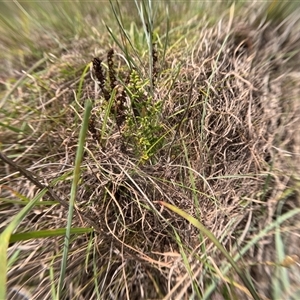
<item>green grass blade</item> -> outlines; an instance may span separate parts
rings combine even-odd
[[[195,280],[193,278],[193,272],[191,264],[190,265],[189,260],[184,248],[184,243],[182,243],[182,242],[179,235],[178,234],[174,228],[174,236],[176,240],[179,247],[179,251],[183,260],[183,262],[188,273],[193,283],[193,287],[199,299],[201,299],[201,295],[199,290],[199,286],[195,284]]]
[[[164,67],[165,68],[166,61],[166,57],[167,49],[169,42],[170,22],[169,10],[169,6],[167,2],[166,4],[166,8],[165,12],[166,16],[166,29],[165,40],[163,50],[162,59]]]
[[[22,250],[17,250],[13,252],[8,260],[7,265],[8,270],[17,260],[21,251]]]
[[[51,293],[52,299],[56,299],[56,293],[55,282],[54,267],[53,267],[56,256],[54,256],[51,262],[49,269],[50,285],[51,289]]]
[[[88,64],[87,64],[83,71],[82,75],[81,75],[78,88],[76,96],[77,101],[78,99],[79,101],[81,97],[83,92],[83,85],[86,75],[90,69],[90,67],[91,63],[90,63]]]
[[[285,293],[291,290],[291,288],[289,280],[287,268],[284,267],[280,265],[276,265],[275,270],[275,275],[272,279],[273,287],[273,295],[274,299],[279,299],[283,297]],[[279,224],[277,224],[275,231],[275,245],[277,256],[277,260],[278,262],[282,262],[285,258],[286,254],[285,253],[285,246],[284,242],[282,238],[282,231]],[[285,202],[286,201],[280,201],[278,205],[277,212],[278,218],[282,213],[282,208]]]
[[[279,217],[273,222],[267,226],[262,230],[247,243],[239,252],[239,253],[234,256],[234,261],[236,262],[245,255],[245,253],[249,250],[255,245],[256,245],[258,241],[264,237],[272,230],[281,224],[285,221],[300,213],[300,209],[298,208],[297,208],[290,211]],[[203,299],[210,299],[210,296],[213,291],[216,287],[217,283],[215,281],[210,287],[206,289],[204,296],[203,294]],[[230,267],[230,265],[228,265],[221,269],[222,274],[225,275],[229,271]]]
[[[122,19],[122,15],[120,9],[120,7],[118,1],[116,1],[117,9],[118,7],[118,13],[117,11],[111,0],[110,1],[110,3],[114,17],[117,22],[121,35],[121,39],[123,46],[121,44],[117,39],[116,36],[113,35],[111,30],[108,30],[110,34],[125,55],[126,59],[130,66],[131,69],[133,65],[137,69],[137,65],[132,58],[132,55],[128,52],[127,41],[134,52],[135,56],[138,60],[141,65],[142,65],[142,61],[139,54],[134,46],[132,41],[131,41],[130,37],[125,29],[123,20]]]
[[[76,155],[74,171],[73,180],[71,189],[71,193],[69,205],[68,217],[66,231],[64,246],[61,268],[58,286],[57,297],[58,300],[61,299],[61,295],[64,283],[68,255],[71,230],[72,221],[74,208],[75,204],[76,193],[81,171],[80,169],[82,158],[83,157],[86,134],[88,130],[89,118],[91,113],[92,107],[92,102],[88,99],[85,103],[85,110],[83,120],[83,122],[80,133],[78,146]]]
[[[40,200],[46,193],[48,189],[43,189],[43,190],[39,192],[37,196],[32,199],[15,217],[12,221],[5,229],[1,234],[0,237],[0,271],[1,269],[0,276],[0,299],[6,299],[6,284],[7,264],[7,251],[10,240],[10,238],[14,230],[18,227],[21,222],[26,216],[31,209],[35,206],[36,202]]]
[[[27,78],[27,74],[31,74],[33,71],[39,67],[48,60],[48,57],[44,57],[34,64],[31,68],[26,71],[26,74],[25,74],[17,81],[16,82],[10,90],[9,90],[1,101],[0,104],[0,109],[4,105],[7,100],[12,94]]]
[[[0,198],[0,201],[7,203],[21,205],[25,206],[26,205],[31,201],[29,200],[14,200],[6,198]],[[37,206],[52,206],[60,203],[56,201],[39,201],[39,202],[34,205]]]
[[[153,18],[152,5],[151,1],[147,1],[147,3],[146,4],[143,0],[139,3],[135,0],[135,2],[141,22],[142,22],[143,26],[144,33],[147,41],[149,54],[149,79],[151,95],[153,96],[153,55],[152,57],[153,49]]]
[[[25,240],[44,238],[58,236],[62,236],[66,234],[66,229],[64,228],[56,228],[58,229],[48,230],[43,230],[27,232],[23,232],[14,234],[11,235],[9,243],[12,243],[20,241],[27,241]],[[91,232],[94,230],[91,228],[71,228],[70,234],[82,234]]]
[[[160,204],[166,207],[184,218],[197,228],[203,233],[211,240],[227,259],[230,263],[241,279],[255,300],[259,300],[260,298],[249,279],[247,278],[240,268],[239,268],[234,260],[227,251],[221,244],[213,234],[212,232],[211,232],[203,225],[196,219],[182,210],[177,207],[165,202],[161,201],[159,201]]]
[[[8,125],[1,122],[0,121],[0,126],[16,133],[23,133],[24,130]]]

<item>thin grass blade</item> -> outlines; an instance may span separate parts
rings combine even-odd
[[[207,228],[196,219],[182,210],[177,207],[165,202],[161,201],[159,201],[160,204],[166,207],[184,218],[197,228],[203,233],[211,240],[227,259],[230,263],[241,279],[255,300],[259,300],[260,298],[254,288],[252,284],[242,271],[237,265],[233,259],[230,255],[217,239]]]
[[[68,217],[66,231],[64,246],[62,261],[57,293],[57,300],[61,299],[62,289],[63,289],[66,270],[68,254],[69,249],[69,245],[71,230],[73,214],[75,203],[76,194],[78,183],[80,178],[81,170],[80,171],[84,148],[85,140],[88,129],[89,119],[91,113],[92,107],[92,102],[88,99],[85,103],[85,110],[83,119],[83,123],[81,129],[79,137],[79,141],[76,155],[74,171],[73,180],[71,189],[71,193],[69,205]]]
[[[20,241],[27,241],[25,240],[44,238],[58,236],[62,236],[66,234],[66,229],[64,228],[56,228],[58,229],[48,230],[43,230],[27,232],[12,234],[10,238],[9,243],[12,243]],[[71,228],[70,234],[83,234],[92,232],[94,230],[91,228]]]
[[[1,234],[0,237],[0,271],[1,269],[0,276],[0,299],[6,299],[6,285],[7,263],[7,251],[12,233],[18,227],[21,222],[35,205],[37,201],[38,201],[46,194],[47,190],[48,189],[43,189],[43,190],[39,192],[37,196],[32,199],[15,217],[12,221]]]

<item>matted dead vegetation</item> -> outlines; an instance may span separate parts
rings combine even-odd
[[[152,96],[153,105],[161,101],[161,110],[157,116],[159,127],[155,133],[160,139],[151,157],[144,157],[134,131],[131,136],[123,120],[118,124],[118,102],[106,120],[105,113],[110,98],[99,90],[95,91],[95,82],[86,75],[80,98],[74,103],[73,83],[79,83],[78,75],[69,84],[62,83],[56,95],[45,94],[38,109],[42,113],[28,125],[38,129],[29,136],[17,142],[17,136],[0,135],[13,145],[3,150],[5,154],[22,153],[17,162],[40,176],[41,183],[49,183],[59,178],[54,185],[55,192],[64,199],[68,199],[71,183],[70,178],[75,156],[84,101],[90,97],[94,102],[91,125],[82,166],[82,175],[76,201],[77,206],[96,226],[93,235],[73,236],[70,250],[64,299],[163,299],[198,299],[220,275],[216,271],[226,262],[215,246],[182,218],[161,207],[157,201],[169,202],[199,219],[222,243],[233,256],[256,235],[284,212],[299,206],[300,138],[298,131],[300,124],[299,24],[295,20],[296,16],[291,15],[279,24],[266,21],[259,24],[250,10],[248,23],[237,17],[232,20],[225,18],[213,26],[204,20],[192,20],[201,24],[194,33],[194,40],[181,43],[180,47],[186,47],[187,51],[166,52],[166,61],[160,62],[161,51],[158,47],[157,75]],[[24,288],[30,299],[51,299],[51,287],[58,279],[63,238],[48,238],[13,244],[8,251],[12,254],[20,250],[18,261],[9,269],[8,278],[11,299],[16,299]],[[245,254],[241,265],[252,274],[256,288],[263,299],[271,299],[274,265],[266,262],[278,262],[275,249],[274,231],[270,231]],[[65,227],[67,210],[59,205],[34,209],[20,225],[19,231]],[[11,168],[1,165],[3,198],[16,191],[31,199],[38,189],[30,182],[14,174]],[[286,255],[299,256],[299,216],[290,219],[282,225],[282,235],[286,245]],[[116,73],[112,88],[128,83],[126,65],[116,46],[114,60]],[[250,299],[237,285],[232,289],[222,282],[212,292],[214,299],[227,299],[224,295],[229,292],[229,298]],[[1,204],[1,223],[3,227],[18,209],[18,205]],[[299,265],[290,268],[289,275],[295,290],[289,292],[294,295],[299,288]],[[74,226],[91,226],[79,214],[74,219]],[[32,97],[32,90],[23,88],[14,97]],[[141,69],[140,80],[146,83],[148,69]],[[133,108],[131,112],[127,111],[127,118],[137,119]],[[231,278],[239,282],[231,271],[226,279],[229,286]],[[100,56],[106,62],[106,52],[111,49],[102,49]],[[69,53],[68,64],[79,59]],[[47,83],[50,75],[46,72],[44,78]],[[47,68],[52,75],[56,69]],[[103,122],[107,123],[103,134]],[[145,101],[141,94],[139,101]],[[89,59],[83,52],[82,57]]]

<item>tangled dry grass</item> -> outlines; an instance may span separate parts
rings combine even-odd
[[[134,145],[129,142],[124,151],[123,138],[111,115],[107,121],[104,145],[89,135],[82,167],[82,176],[77,197],[77,206],[98,226],[91,236],[76,236],[72,238],[67,273],[65,299],[143,299],[197,299],[197,289],[202,296],[208,285],[218,277],[217,271],[224,261],[215,247],[186,221],[161,207],[156,201],[162,200],[173,204],[201,220],[231,253],[235,253],[280,214],[294,207],[299,207],[300,141],[298,130],[300,125],[299,82],[299,24],[293,23],[295,16],[291,16],[281,23],[249,21],[223,19],[212,27],[205,19],[194,33],[195,40],[180,44],[189,50],[182,53],[168,52],[164,64],[159,65],[159,74],[154,92],[153,101],[162,100],[163,105],[159,121],[166,135],[163,144],[148,161],[141,161],[134,150]],[[74,98],[72,85],[65,90],[62,85],[53,102],[47,102],[49,94],[43,96],[38,119],[32,118],[31,128],[38,128],[29,136],[18,142],[14,136],[1,136],[15,146],[3,150],[8,154],[12,151],[22,154],[17,161],[40,176],[42,182],[49,183],[56,179],[54,190],[66,200],[70,190],[70,178],[75,156],[82,106],[87,97],[94,98],[94,128],[100,135],[105,113],[94,93],[94,82],[86,77],[81,98],[77,102],[77,107],[70,105]],[[8,281],[12,300],[24,289],[31,294],[30,299],[51,299],[51,287],[57,280],[61,259],[62,239],[57,237],[12,244],[9,250],[11,254],[19,252],[19,259],[9,270]],[[272,267],[264,262],[277,260],[274,248],[274,235],[270,232],[243,257],[243,265],[251,274],[262,298],[271,298]],[[67,210],[57,205],[49,207],[45,206],[31,212],[23,222],[20,231],[57,228],[65,225]],[[35,195],[37,188],[2,165],[2,193],[8,197],[15,191],[30,198]],[[288,255],[298,255],[299,219],[295,218],[284,224]],[[6,205],[1,209],[1,224],[7,224],[18,205]],[[299,270],[292,270],[289,276],[299,290]],[[74,226],[90,226],[79,215],[74,220]],[[213,297],[222,299],[224,285],[220,284]],[[25,88],[16,97],[28,98],[33,91]],[[292,191],[280,205],[284,191]],[[217,268],[213,271],[207,267],[207,260]],[[240,290],[240,299],[248,299],[248,295]]]

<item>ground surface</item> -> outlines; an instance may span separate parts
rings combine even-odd
[[[210,7],[192,2],[164,4],[153,3],[153,8],[145,1],[138,11],[134,3],[101,3],[54,4],[2,3],[1,29],[0,152],[13,161],[13,165],[0,160],[1,207],[0,218],[2,233],[25,205],[34,200],[43,185],[51,187],[52,194],[44,195],[25,215],[16,232],[23,233],[10,242],[8,249],[7,287],[10,299],[50,299],[56,297],[63,257],[64,229],[67,225],[76,151],[79,145],[79,133],[83,123],[85,103],[90,99],[92,106],[80,169],[72,228],[89,229],[71,235],[64,284],[59,299],[252,299],[251,294],[218,247],[205,233],[194,226],[192,216],[210,230],[251,281],[261,299],[298,299],[300,292],[299,248],[300,128],[300,35],[297,5],[283,6],[275,1],[265,4],[215,4]],[[26,177],[18,167],[25,168],[31,173]],[[25,240],[24,232],[33,232],[30,239]],[[172,204],[175,212],[166,207],[164,203]],[[188,214],[186,219],[179,215],[183,211]]]

